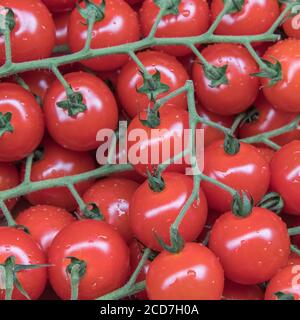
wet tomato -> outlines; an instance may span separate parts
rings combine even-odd
[[[222,300],[264,300],[264,296],[263,292],[259,286],[257,285],[243,285],[236,283],[233,282],[229,280],[225,280],[224,290],[222,296]]]

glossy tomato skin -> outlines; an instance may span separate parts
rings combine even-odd
[[[299,19],[299,14],[298,14],[295,16],[289,17],[290,13],[291,12],[289,12],[286,17],[283,24],[282,25],[284,32],[287,36],[291,38],[300,39]],[[282,11],[285,9],[286,5],[284,3],[281,8],[281,12]]]
[[[106,178],[108,179],[103,179],[97,182],[86,191],[83,196],[83,201],[87,204],[95,203],[104,216],[104,220],[109,224],[117,231],[118,231],[125,241],[129,244],[133,239],[131,228],[129,222],[129,207],[132,196],[139,185],[135,182],[130,180],[119,178]]]
[[[184,205],[191,195],[193,190],[193,182],[192,178],[182,174],[176,173],[166,173],[162,175],[166,187],[160,192],[156,192],[151,189],[147,181],[142,184],[136,191],[133,196],[130,205],[130,215],[129,213],[131,227],[136,238],[146,246],[156,251],[163,251],[157,240],[154,233],[156,233],[165,243],[170,244],[170,228],[179,214]],[[200,202],[195,201],[188,210],[179,227],[179,232],[185,241],[194,241],[200,234],[203,228],[207,218],[207,205],[204,193],[200,189],[199,194]]]
[[[289,214],[296,215],[300,215],[300,202],[299,195],[300,189],[299,182],[300,170],[299,166],[300,156],[300,140],[295,140],[284,146],[278,151],[274,154],[271,164],[271,189],[279,193],[283,197],[285,205],[284,212]]]
[[[97,49],[115,46],[133,42],[139,40],[140,33],[139,30],[139,24],[137,14],[124,0],[107,0],[106,3],[105,12],[103,20],[96,22],[93,29],[93,35],[91,45],[91,49]],[[68,29],[68,43],[72,52],[80,51],[84,47],[86,40],[88,27],[85,20],[76,8],[75,8],[70,17]],[[128,60],[128,56],[125,54],[120,54],[116,55],[111,55],[94,58],[87,60],[81,61],[85,66],[97,71],[113,70],[119,68]],[[94,3],[98,5],[103,1],[101,0],[95,0]],[[84,2],[81,2],[80,7],[84,8],[85,6]]]
[[[258,66],[246,49],[240,45],[234,44],[216,44],[209,46],[202,51],[202,53],[207,62],[217,67],[228,65],[226,73],[228,84],[222,84],[216,88],[211,87],[211,81],[206,78],[204,72],[203,68],[197,60],[193,68],[193,79],[195,83],[196,93],[200,103],[207,109],[212,112],[222,115],[233,115],[245,111],[255,100],[258,94],[259,86],[259,79],[250,75],[258,71]]]
[[[279,299],[275,296],[275,293],[280,292],[287,294],[292,294],[295,300],[300,300],[300,265],[291,265],[286,267],[276,274],[270,281],[267,287],[265,294],[265,300],[275,300]]]
[[[33,163],[31,174],[31,181],[39,181],[68,176],[90,171],[96,168],[93,157],[88,153],[81,153],[67,150],[61,147],[51,140],[49,139],[43,143],[44,150],[42,158]],[[26,197],[29,202],[33,205],[43,204],[47,205],[51,205],[63,208],[69,211],[74,210],[77,206],[76,201],[67,188],[63,187],[55,188],[46,189],[27,194]],[[92,185],[93,181],[90,180],[76,184],[76,189],[81,195]],[[24,166],[23,168],[23,176],[24,174]]]
[[[65,75],[65,78],[75,92],[80,92],[83,97],[83,102],[87,108],[84,112],[80,112],[75,116],[69,116],[68,111],[59,107],[57,103],[67,99],[66,92],[62,84],[57,80],[52,84],[47,93],[44,100],[44,107],[47,129],[54,140],[64,148],[76,151],[88,151],[96,149],[100,144],[97,140],[97,134],[100,129],[108,129],[115,130],[117,126],[118,116],[118,109],[113,94],[102,80],[91,74],[83,72],[76,72]]]
[[[254,35],[261,34],[269,30],[279,15],[280,11],[278,1],[276,0],[245,0],[241,11],[231,14],[226,14],[221,21],[216,30],[216,34],[229,35]],[[211,9],[212,19],[214,21],[224,8],[224,2],[221,0],[213,0],[211,5]]]
[[[42,0],[51,12],[58,12],[69,11],[75,8],[76,3],[80,1],[78,0]]]
[[[45,264],[46,262],[45,256],[39,245],[33,240],[33,238],[24,232],[10,227],[0,227],[0,263],[3,264],[7,258],[14,256],[16,260],[16,264],[30,265],[37,264]],[[24,289],[32,300],[37,300],[42,294],[45,288],[47,279],[47,268],[38,268],[36,269],[17,272],[17,277]],[[28,300],[18,289],[14,288],[12,298],[14,300]],[[5,291],[1,287],[0,292],[0,300],[5,300]]]
[[[81,279],[79,287],[79,300],[90,300],[94,299],[123,286],[129,273],[129,250],[121,236],[106,223],[101,221],[91,220],[83,220],[72,223],[59,233],[54,240],[49,250],[49,263],[54,265],[49,270],[49,277],[51,285],[59,297],[64,300],[69,300],[71,295],[70,284],[70,279],[66,272],[66,268],[70,262],[69,256],[75,257],[86,262],[87,266],[85,275]]]
[[[128,115],[133,118],[141,112],[147,110],[150,101],[146,94],[138,93],[137,88],[143,87],[143,80],[138,67],[135,62],[129,61],[122,69],[118,79],[117,88],[117,92],[122,106]],[[169,92],[162,93],[158,95],[157,100],[167,95],[171,92],[183,86],[188,79],[187,73],[182,65],[173,57],[162,52],[150,51],[147,51],[136,54],[149,73],[153,75],[158,71],[161,76],[161,82],[169,86]],[[185,109],[187,108],[186,94],[180,94],[167,102],[161,109],[169,105],[176,106]]]
[[[222,296],[222,300],[264,300],[264,295],[262,291],[259,287],[258,285],[243,285],[235,283],[229,280],[225,280],[225,283],[223,292]]]
[[[216,257],[209,249],[198,243],[186,243],[182,251],[177,254],[173,254],[166,251],[161,252],[150,265],[146,278],[147,293],[150,300],[220,300],[222,294],[224,282],[224,275],[222,267],[219,261]]]
[[[16,223],[23,226],[27,227],[30,232],[30,235],[34,238],[37,243],[39,243],[45,253],[47,253],[50,246],[53,240],[58,233],[64,228],[68,225],[75,221],[75,219],[70,213],[65,210],[61,208],[47,205],[36,205],[38,206],[33,206],[19,213],[16,219]]]
[[[44,118],[40,107],[32,94],[18,85],[10,83],[1,83],[0,86],[1,113],[5,114],[11,112],[12,116],[10,123],[13,128],[13,132],[5,132],[0,138],[0,162],[11,162],[23,159],[36,149],[42,139],[44,132]]]
[[[135,170],[141,175],[147,178],[147,170],[153,173],[159,164],[163,163],[184,151],[187,142],[184,137],[186,133],[185,130],[189,129],[189,116],[188,111],[169,106],[161,110],[160,115],[160,125],[155,128],[151,128],[143,124],[140,119],[147,119],[147,116],[145,112],[134,118],[131,122],[128,128],[128,159],[130,163],[134,165]],[[183,173],[188,164],[188,159],[184,158],[177,163],[170,164],[166,170],[171,171],[181,172]],[[144,133],[140,137],[136,137],[136,134],[140,135],[140,131]],[[167,148],[167,152],[163,151]],[[177,142],[180,141],[181,145]]]
[[[209,26],[210,18],[209,6],[206,0],[182,0],[178,8],[180,14],[176,15],[170,14],[162,18],[161,22],[159,23],[157,31],[155,34],[156,37],[168,38],[198,36],[206,32]],[[155,22],[157,16],[161,8],[152,0],[145,0],[139,13],[141,26],[144,37],[148,36]],[[183,46],[159,46],[156,50],[162,50],[167,53],[176,56],[183,56],[188,54],[192,51],[188,48]]]
[[[282,80],[278,81],[275,85],[269,87],[269,79],[265,78],[261,78],[261,83],[263,87],[263,91],[266,98],[276,109],[287,112],[300,112],[300,97],[298,93],[298,89],[300,80],[300,70],[299,66],[300,56],[300,40],[292,39],[287,39],[279,42],[268,48],[263,58],[273,63],[275,58],[281,64],[282,70]]]
[[[258,112],[258,118],[253,121],[249,123],[244,123],[239,129],[239,138],[245,138],[277,129],[284,126],[288,124],[295,119],[295,114],[290,113],[281,111],[274,109],[272,105],[264,98],[263,94],[260,94],[258,98],[253,105]],[[300,138],[300,132],[299,128],[276,137],[271,140],[282,146],[292,141]]]
[[[54,17],[53,17],[55,25],[56,31],[56,46],[65,45],[68,43],[68,26],[70,14],[69,12],[64,12],[56,14]]]
[[[233,188],[238,191],[243,191],[252,196],[254,203],[260,201],[267,191],[269,187],[270,177],[270,170],[268,162],[260,155],[255,147],[241,142],[240,147],[240,151],[235,155],[228,155],[224,150],[224,140],[218,140],[205,149],[204,158],[204,174]],[[222,189],[211,183],[203,181],[201,185],[207,197],[208,205],[210,208],[218,212],[224,212],[230,210],[232,201],[232,197],[229,192]]]
[[[262,157],[266,160],[268,164],[270,164],[273,157],[275,153],[276,152],[272,149],[267,147],[258,147],[257,150]]]
[[[225,213],[219,217],[213,227],[210,235],[209,244],[209,248],[219,257],[225,273],[226,278],[239,284],[250,285],[258,284],[268,280],[275,275],[278,270],[287,264],[288,259],[290,252],[290,241],[285,223],[274,213],[264,208],[254,207],[250,215],[246,217],[237,217],[230,211]]]
[[[13,188],[19,185],[20,181],[19,174],[17,169],[14,164],[6,163],[0,163],[0,192],[9,189]],[[17,199],[13,198],[15,199],[8,199],[5,203],[8,209],[11,210],[15,205],[17,201]],[[2,210],[0,210],[0,217],[3,215]]]
[[[55,27],[51,15],[43,3],[39,0],[35,1],[27,0],[0,0],[0,7],[10,8],[14,12],[16,24],[11,33],[12,61],[15,62],[21,62],[46,58],[50,57],[55,44]],[[5,44],[4,37],[0,37],[0,65],[5,64]]]

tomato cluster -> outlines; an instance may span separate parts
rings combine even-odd
[[[292,7],[291,3],[280,4],[278,0],[185,0],[168,2],[157,0],[0,0],[0,76],[0,214],[3,221],[0,231],[0,299],[41,299],[49,287],[59,299],[95,299],[117,290],[123,299],[129,295],[125,284],[133,275],[138,284],[145,283],[133,298],[138,299],[253,300],[300,299],[300,260],[298,246],[300,242],[300,131],[298,126],[300,109],[300,34],[294,27],[293,13],[287,11],[280,24],[281,12]],[[194,155],[199,146],[203,152],[203,170],[195,171]],[[99,159],[102,150],[106,150],[105,156],[116,163],[102,163]],[[124,138],[119,127],[120,120],[128,125]],[[202,129],[204,139],[194,139],[198,129]],[[112,141],[110,134],[117,132],[119,141]],[[104,130],[108,134],[101,141]]]

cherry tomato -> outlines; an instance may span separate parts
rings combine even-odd
[[[274,24],[280,13],[279,4],[277,0],[245,0],[241,11],[230,14],[226,14],[222,19],[215,32],[216,34],[229,35],[255,35],[262,34],[268,31],[270,27]],[[213,0],[211,6],[211,11],[213,22],[224,8],[224,0]]]
[[[75,218],[68,212],[64,209],[52,206],[44,205],[38,205],[29,208],[19,213],[16,219],[17,224],[27,227],[30,232],[30,234],[40,245],[46,254],[53,240],[58,233],[60,231],[68,225],[75,221]]]
[[[178,61],[183,65],[187,72],[191,79],[192,76],[192,72],[193,66],[195,62],[196,58],[194,54],[190,54],[181,57],[177,57]]]
[[[147,294],[151,300],[220,300],[222,294],[224,282],[224,275],[222,267],[215,255],[207,248],[200,244],[194,243],[186,243],[182,251],[176,254],[173,254],[166,251],[160,253],[150,265],[146,278]]]
[[[282,26],[285,33],[288,37],[293,38],[300,39],[300,30],[299,25],[300,27],[299,18],[299,12],[297,15],[290,17],[288,16],[292,13],[290,12],[289,12],[286,17]],[[281,8],[281,12],[282,11],[286,8],[286,5],[284,3]]]
[[[0,227],[0,263],[2,264],[10,257],[15,257],[15,263],[21,265],[28,265],[45,264],[46,260],[44,254],[38,244],[29,235],[22,231],[9,227]],[[17,278],[26,292],[32,300],[37,300],[42,294],[45,288],[47,279],[47,268],[36,268],[38,269],[24,270],[16,273]],[[27,298],[14,286],[12,297],[13,300],[27,300]],[[5,291],[2,284],[0,290],[0,300],[5,300]],[[1,275],[3,271],[1,268]]]
[[[224,290],[222,296],[223,301],[224,300],[264,300],[264,295],[262,291],[259,287],[258,285],[243,285],[235,283],[229,280],[225,280]]]
[[[182,65],[173,57],[163,53],[152,51],[147,51],[136,54],[145,67],[148,72],[152,75],[160,71],[161,83],[169,86],[169,91],[158,95],[157,100],[167,95],[177,89],[183,86],[188,79],[188,75]],[[147,110],[150,101],[146,94],[137,92],[137,88],[141,88],[144,84],[142,76],[138,67],[134,61],[129,61],[122,69],[118,80],[117,91],[121,104],[129,116],[132,117],[136,116],[139,112]],[[166,102],[163,107],[169,105],[180,107],[186,110],[187,106],[186,94],[181,94]]]
[[[299,67],[300,55],[300,40],[292,39],[285,39],[287,40],[280,41],[268,48],[263,58],[273,63],[279,62],[281,66],[281,74],[282,72],[281,80],[274,85],[270,86],[269,79],[265,77],[261,79],[264,94],[267,99],[276,109],[287,112],[300,112],[300,97],[298,93],[298,89],[300,78],[300,71]]]
[[[42,112],[40,107],[33,96],[19,85],[8,83],[0,83],[0,108],[1,112],[0,131],[0,162],[10,162],[20,160],[24,158],[34,151],[39,144],[44,134],[44,121]],[[9,120],[8,114],[12,118]]]
[[[131,227],[136,238],[146,246],[157,251],[161,251],[162,249],[155,236],[155,232],[165,243],[170,244],[170,227],[180,213],[184,205],[191,195],[193,190],[193,182],[192,178],[178,173],[166,173],[162,176],[165,186],[161,192],[154,192],[150,187],[148,181],[144,182],[134,193],[130,204],[130,215],[129,213]],[[185,241],[194,241],[200,234],[206,221],[207,215],[207,205],[204,193],[200,189],[199,194],[200,202],[195,201],[187,211],[179,227],[179,232]]]
[[[258,71],[258,66],[246,49],[240,45],[234,44],[216,44],[209,46],[202,51],[202,55],[206,59],[208,63],[216,67],[221,67],[227,65],[226,76],[229,84],[222,84],[216,87],[212,87],[211,82],[205,75],[203,68],[198,61],[195,62],[193,70],[193,77],[195,84],[197,97],[202,105],[207,109],[212,112],[223,115],[233,115],[245,111],[255,100],[258,94],[259,86],[259,79],[250,75]]]
[[[91,45],[91,49],[97,49],[115,46],[133,42],[139,40],[140,33],[139,30],[139,24],[137,14],[124,0],[105,0],[106,5],[104,12],[104,18],[100,21],[96,22],[93,28],[93,35]],[[74,52],[80,51],[84,47],[86,40],[88,27],[85,19],[81,14],[78,9],[74,9],[70,17],[68,32],[68,42],[71,50]],[[111,55],[94,58],[87,60],[81,61],[85,66],[98,71],[113,70],[122,66],[127,61],[128,56],[124,54],[120,54],[116,55]],[[97,5],[101,4],[103,0],[94,0],[93,3]],[[81,2],[80,7],[85,8],[86,6],[84,2]]]
[[[96,168],[93,157],[88,153],[81,153],[67,150],[61,147],[52,141],[48,140],[43,144],[44,148],[42,157],[33,163],[31,174],[31,181],[40,181],[73,175],[78,174],[92,170]],[[54,188],[46,189],[27,194],[26,197],[29,202],[33,205],[44,204],[60,207],[70,211],[74,210],[77,206],[76,201],[67,188],[63,187]],[[92,185],[93,181],[90,180],[76,184],[76,189],[81,195]],[[24,166],[22,172],[24,173]]]
[[[42,0],[51,12],[58,12],[69,11],[75,8],[76,3],[80,1],[78,0]]]
[[[89,300],[94,299],[114,290],[121,287],[125,282],[129,273],[129,250],[121,236],[106,223],[101,221],[91,220],[83,220],[72,223],[61,231],[54,240],[49,250],[49,263],[53,265],[49,270],[49,277],[51,285],[59,297],[65,300],[70,299],[71,291],[70,278],[66,271],[67,266],[70,264],[70,256],[86,262],[86,272],[80,280],[79,289],[79,299],[84,300]]]
[[[285,112],[274,109],[272,105],[266,100],[261,93],[256,101],[255,100],[254,106],[258,113],[252,121],[244,123],[239,129],[239,138],[245,138],[277,129],[286,125],[295,119],[295,115],[290,113]],[[284,145],[292,141],[300,138],[300,132],[299,128],[289,132],[282,135],[276,137],[271,140],[280,145]]]
[[[267,287],[265,295],[265,300],[276,300],[278,299],[275,294],[279,292],[286,294],[292,294],[295,300],[300,300],[300,265],[291,265],[286,267],[276,274],[270,281]]]
[[[300,257],[299,255],[295,253],[291,253],[289,257],[288,264],[289,265],[300,265]]]
[[[120,178],[107,178],[99,181],[88,189],[83,196],[83,199],[87,205],[92,203],[96,205],[104,216],[104,220],[120,233],[123,238],[127,243],[131,242],[133,237],[129,222],[129,203],[134,193],[138,186],[136,182]]]
[[[117,126],[118,116],[118,109],[113,95],[109,89],[102,80],[91,74],[83,72],[76,72],[65,75],[65,78],[75,92],[80,92],[83,98],[83,102],[86,107],[86,111],[80,112],[74,116],[70,116],[68,110],[59,107],[57,103],[67,99],[67,95],[63,86],[58,80],[53,83],[46,94],[44,101],[44,108],[47,127],[54,140],[65,148],[77,151],[89,151],[97,148],[100,144],[97,140],[97,134],[100,129],[114,130]]]
[[[209,26],[210,18],[209,6],[206,0],[182,0],[178,7],[178,15],[170,14],[163,17],[158,26],[155,36],[159,38],[169,38],[198,36],[206,32]],[[144,37],[148,36],[155,22],[157,16],[161,8],[152,0],[145,0],[140,11],[140,19],[142,30]],[[184,46],[160,46],[156,48],[175,56],[183,56],[190,53],[190,49]]]
[[[68,26],[70,14],[69,12],[64,12],[54,15],[54,17],[53,17],[56,29],[56,46],[65,45],[68,43]]]
[[[55,44],[55,28],[53,20],[48,10],[40,0],[33,1],[29,0],[0,0],[0,9],[5,10],[4,8],[9,8],[13,11],[16,24],[11,33],[12,61],[15,62],[21,62],[46,58],[50,57]],[[0,65],[5,64],[5,43],[4,36],[0,36]]]
[[[9,189],[13,188],[19,185],[20,182],[19,175],[17,168],[12,164],[8,163],[0,163],[0,192]],[[5,203],[8,209],[11,210],[15,205],[17,201],[17,199],[8,199]],[[0,211],[0,217],[3,214],[1,210]]]
[[[300,140],[296,140],[284,146],[278,151],[274,154],[271,164],[271,189],[279,193],[283,197],[285,205],[284,212],[294,215],[300,215],[300,200],[299,196],[300,188],[299,181],[300,173],[300,169],[299,165],[300,161]]]
[[[231,212],[227,212],[220,216],[214,225],[211,232],[209,242],[209,247],[219,258],[224,269],[225,275],[228,279],[237,283],[248,285],[258,284],[268,280],[275,275],[278,270],[287,264],[288,259],[290,252],[290,241],[285,223],[274,213],[264,208],[254,207],[250,215],[246,217],[240,217],[236,216]]]
[[[261,156],[262,157],[266,160],[268,164],[270,164],[273,157],[275,153],[275,151],[274,150],[267,147],[258,147],[257,150]]]
[[[240,151],[235,155],[229,155],[224,150],[224,140],[218,140],[205,149],[204,160],[204,174],[238,191],[243,191],[249,194],[253,199],[255,203],[261,200],[269,188],[270,174],[269,166],[266,160],[258,153],[256,148],[245,143],[240,143]],[[218,212],[224,212],[230,210],[232,201],[232,197],[230,193],[211,183],[203,181],[201,185],[207,197],[209,207]]]

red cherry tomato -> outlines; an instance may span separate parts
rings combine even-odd
[[[129,204],[134,193],[138,186],[136,182],[125,179],[117,178],[107,178],[99,181],[88,189],[82,197],[86,204],[96,204],[100,211],[104,216],[104,220],[120,233],[123,238],[127,243],[131,242],[133,237],[129,222]]]
[[[9,189],[13,188],[19,185],[20,182],[19,175],[17,168],[12,164],[8,163],[0,163],[0,192]],[[8,209],[11,210],[15,205],[17,201],[17,199],[8,199],[5,203]],[[3,214],[1,210],[0,211],[0,217]]]
[[[177,254],[173,254],[166,251],[160,253],[150,265],[149,270],[146,277],[147,291],[150,300],[220,300],[222,294],[224,282],[224,275],[222,267],[215,255],[207,248],[200,244],[194,243],[186,243],[182,251]]]
[[[51,285],[60,298],[66,300],[70,299],[71,292],[70,278],[65,270],[70,263],[69,257],[74,257],[87,263],[86,272],[80,281],[79,288],[79,299],[84,300],[91,300],[103,295],[123,286],[129,273],[129,250],[121,236],[106,223],[101,221],[91,220],[83,220],[72,223],[61,231],[54,240],[49,250],[49,263],[53,265],[49,270],[49,277]]]
[[[299,17],[299,13],[294,16],[290,17],[288,16],[292,13],[289,12],[286,17],[282,26],[285,33],[288,37],[293,38],[300,39],[300,28]],[[286,8],[286,5],[284,3],[281,8],[281,12],[282,11]]]
[[[192,72],[193,66],[195,62],[196,58],[194,54],[189,54],[191,55],[186,55],[181,57],[177,57],[178,61],[183,65],[187,72],[191,79],[192,76]]]
[[[222,296],[223,301],[224,300],[264,300],[264,295],[261,289],[256,285],[243,285],[235,283],[229,280],[225,280],[224,290]]]
[[[56,29],[56,46],[65,45],[68,43],[68,26],[70,14],[69,12],[64,12],[54,15],[54,17],[53,17]]]
[[[138,54],[136,54],[145,67],[148,72],[152,75],[160,71],[161,78],[160,82],[169,86],[169,91],[158,95],[157,100],[167,95],[171,92],[183,86],[188,79],[188,75],[182,65],[173,57],[163,53],[152,51],[146,51]],[[150,101],[146,94],[138,93],[137,88],[143,87],[143,79],[139,69],[135,62],[129,61],[122,69],[118,80],[117,91],[121,104],[129,116],[132,117],[136,116],[139,112],[147,110]],[[168,101],[163,107],[169,105],[175,106],[183,108],[187,108],[186,94],[181,94]]]
[[[68,225],[75,221],[75,218],[68,212],[64,209],[52,206],[44,205],[38,205],[29,208],[19,213],[16,219],[17,224],[27,227],[30,232],[31,236],[39,243],[45,253],[47,253],[50,246],[53,240],[58,233],[59,232]]]
[[[276,274],[270,281],[267,287],[265,295],[265,300],[276,300],[278,299],[275,294],[279,292],[286,294],[292,294],[295,300],[300,300],[300,264],[297,265],[291,265],[286,267]]]
[[[51,12],[58,12],[69,11],[75,8],[76,3],[80,1],[78,0],[42,0]]]
[[[280,41],[268,48],[263,58],[273,63],[277,61],[280,63],[281,67],[282,79],[270,87],[268,78],[262,78],[261,81],[264,94],[267,99],[276,109],[287,112],[300,112],[300,98],[298,90],[300,75],[299,63],[300,59],[300,40],[292,39],[285,39],[287,40]]]
[[[15,257],[16,264],[25,265],[45,264],[46,260],[44,254],[38,244],[29,235],[22,231],[8,227],[0,227],[0,263],[2,264],[10,257]],[[24,270],[16,273],[17,278],[26,292],[32,300],[37,300],[42,294],[45,288],[47,279],[47,268],[36,268],[38,269]],[[27,300],[27,298],[14,286],[12,297],[13,300]],[[1,284],[0,293],[0,300],[5,300],[5,291]],[[1,275],[3,271],[1,270]]]
[[[104,16],[103,20],[96,22],[93,29],[93,35],[91,45],[91,49],[97,49],[115,46],[133,42],[139,40],[140,33],[139,30],[139,24],[136,12],[123,0],[105,0],[106,4],[104,12]],[[80,51],[84,47],[86,40],[88,27],[85,19],[81,14],[78,9],[74,9],[70,17],[68,32],[68,42],[72,52]],[[85,66],[98,71],[113,70],[122,66],[127,61],[128,56],[124,54],[120,54],[116,55],[112,55],[99,57],[87,60],[81,61]],[[103,0],[94,0],[93,3],[97,5],[101,4]],[[82,1],[79,7],[84,8],[87,6]]]
[[[261,93],[256,101],[255,100],[254,106],[258,113],[258,118],[254,119],[253,121],[244,123],[239,129],[239,138],[245,138],[277,129],[286,125],[295,119],[295,115],[290,113],[285,112],[274,109],[272,105],[266,100]],[[300,138],[300,132],[299,128],[289,132],[282,135],[276,137],[271,140],[280,145],[284,145],[292,141]]]
[[[267,147],[258,147],[257,150],[261,156],[262,157],[265,159],[268,164],[270,164],[273,157],[275,153],[275,151],[274,150]]]
[[[238,191],[243,191],[249,194],[253,198],[255,203],[261,200],[269,188],[270,174],[269,166],[266,160],[257,152],[256,148],[250,145],[243,143],[240,144],[240,151],[235,155],[228,155],[224,150],[224,141],[220,140],[215,142],[205,149],[204,158],[204,174],[233,188]],[[232,201],[232,197],[230,193],[211,183],[203,181],[201,185],[207,197],[209,207],[218,212],[224,212],[230,210]]]
[[[1,114],[0,117],[11,114],[11,120],[7,121],[7,125],[3,126],[1,120],[0,133],[0,162],[10,162],[20,160],[24,158],[34,151],[39,144],[44,134],[44,121],[42,112],[40,107],[33,96],[19,85],[8,83],[0,83],[0,110]],[[7,131],[4,128],[10,125]]]
[[[300,265],[300,257],[299,255],[295,253],[291,253],[289,257],[288,264],[289,265]]]
[[[166,173],[162,175],[165,185],[163,190],[159,192],[153,191],[150,187],[148,181],[144,182],[135,192],[130,203],[130,221],[131,227],[136,238],[146,246],[157,251],[161,251],[162,249],[155,236],[155,232],[165,243],[170,244],[170,228],[181,211],[186,202],[192,194],[193,188],[193,182],[192,178],[178,173]],[[185,241],[194,241],[200,234],[206,221],[207,215],[207,205],[204,193],[200,189],[199,194],[200,202],[195,201],[186,213],[179,227],[179,232]]]
[[[185,37],[198,36],[206,32],[209,26],[210,18],[209,6],[206,0],[182,0],[179,5],[178,8],[179,13],[176,15],[170,14],[162,18],[158,26],[155,36],[165,38]],[[157,16],[161,8],[152,0],[145,0],[140,11],[140,19],[142,30],[144,37],[148,36],[155,22]],[[160,46],[155,49],[164,51],[175,56],[183,56],[190,53],[190,49],[184,46]]]
[[[300,171],[299,163],[300,163],[300,140],[296,140],[284,146],[278,151],[274,154],[271,164],[271,189],[279,193],[283,197],[285,205],[284,211],[289,214],[296,215],[300,215],[300,196],[299,198],[300,187],[299,183]]]
[[[44,101],[44,108],[47,127],[54,140],[65,148],[77,151],[87,151],[95,149],[99,146],[100,142],[97,142],[97,134],[100,129],[108,129],[115,130],[117,126],[118,112],[116,102],[112,93],[102,80],[91,74],[83,72],[77,72],[65,75],[65,78],[75,92],[80,92],[83,97],[83,102],[86,106],[86,110],[74,116],[70,116],[67,110],[59,107],[57,103],[67,99],[67,95],[63,86],[58,80],[53,83],[46,94]]]
[[[262,34],[268,31],[271,26],[273,25],[280,13],[279,4],[277,0],[245,0],[241,11],[230,14],[226,14],[222,19],[216,30],[216,34],[229,35],[253,35]],[[213,0],[211,6],[212,19],[215,20],[224,8],[224,0]]]
[[[217,87],[211,87],[211,81],[206,78],[203,68],[198,62],[195,62],[193,70],[193,77],[195,84],[197,97],[202,105],[207,109],[212,112],[223,115],[233,115],[245,111],[255,100],[257,96],[259,88],[259,79],[250,75],[258,71],[258,66],[246,49],[240,45],[234,44],[217,44],[209,46],[202,51],[203,57],[212,65],[216,67],[221,67],[227,65],[226,76],[229,84],[222,84]]]
[[[251,214],[246,217],[237,217],[232,212],[228,212],[220,216],[214,225],[211,232],[209,242],[209,247],[219,258],[224,269],[225,275],[229,280],[246,285],[258,284],[268,280],[275,275],[278,270],[287,264],[288,259],[290,252],[290,241],[285,223],[274,213],[264,208],[254,207]]]
[[[90,171],[96,168],[93,157],[88,153],[81,153],[67,150],[61,147],[52,141],[49,140],[44,143],[44,149],[42,157],[40,159],[33,163],[31,174],[31,181],[41,181],[55,178],[64,177]],[[29,202],[33,205],[43,204],[57,206],[72,212],[77,206],[76,201],[67,188],[63,187],[55,188],[46,189],[27,194],[26,197]],[[76,189],[81,195],[90,187],[93,182],[90,180],[76,184]],[[23,175],[24,173],[24,166],[23,168]]]
[[[46,58],[50,57],[55,43],[55,28],[53,20],[48,10],[40,0],[33,1],[29,0],[0,0],[0,7],[3,11],[6,8],[10,8],[14,13],[15,20],[16,24],[11,33],[12,61],[15,62],[21,62]],[[4,35],[0,39],[0,65],[5,64],[5,44]]]

